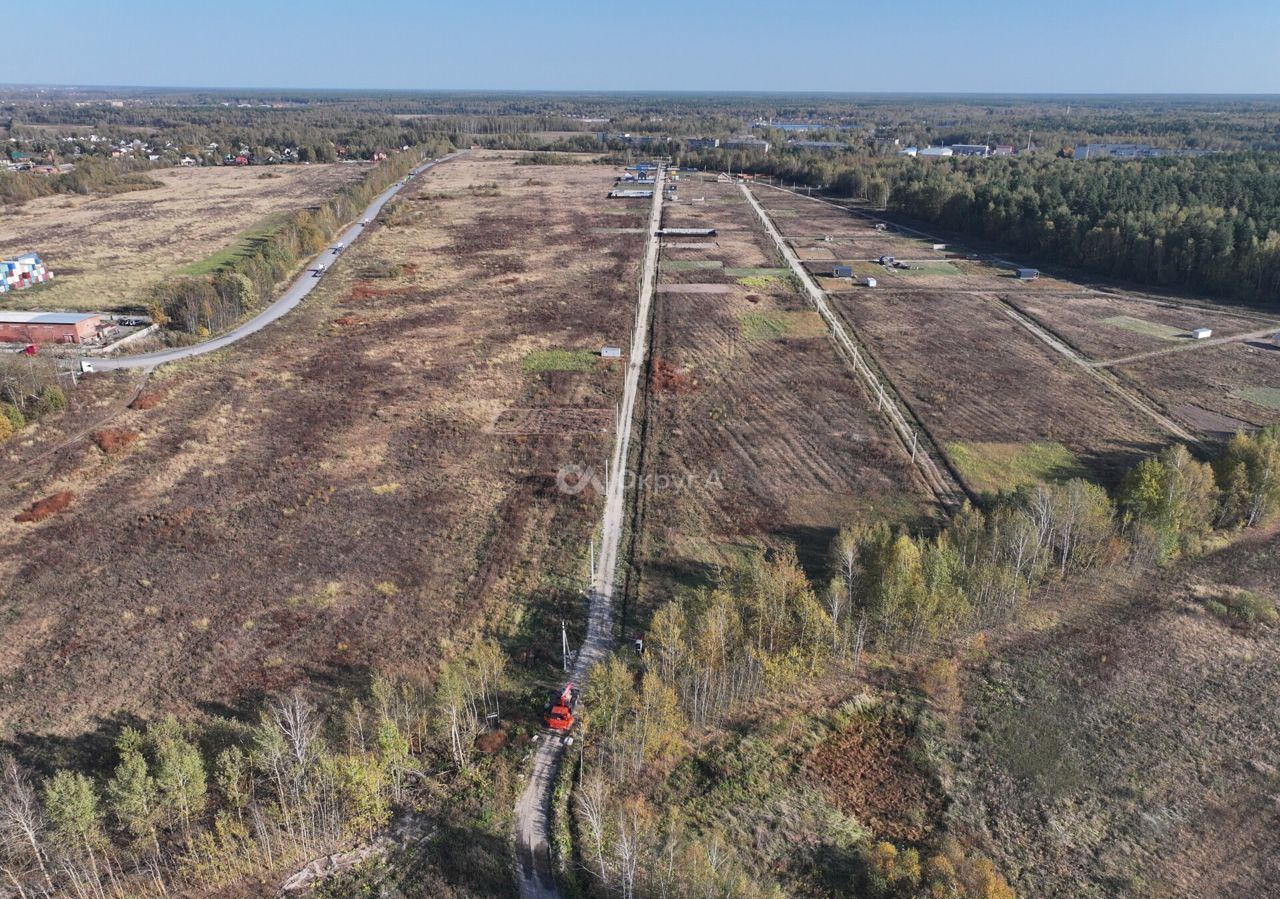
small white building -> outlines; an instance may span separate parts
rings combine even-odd
[[[871,288],[877,287],[877,280],[873,277],[866,277],[861,280],[861,284],[866,287]]]
[[[604,346],[601,350],[600,355],[604,358],[621,358],[622,353],[621,348],[614,346]]]
[[[1191,337],[1196,340],[1201,340],[1210,338],[1213,333],[1212,329],[1202,327],[1191,330]]]

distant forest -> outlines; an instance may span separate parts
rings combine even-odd
[[[144,139],[170,156],[187,152],[213,163],[246,147],[255,163],[290,147],[297,162],[371,157],[401,146],[480,146],[543,151],[610,152],[610,162],[664,153],[684,165],[768,174],[842,198],[850,197],[962,234],[995,242],[1044,263],[1070,266],[1094,274],[1269,306],[1280,304],[1280,99],[1268,97],[1206,97],[712,94],[237,91],[91,89],[41,91],[0,88],[0,139],[55,162],[76,159],[77,173],[48,179],[0,173],[0,202],[17,202],[57,190],[108,192],[148,187],[146,160],[99,160],[111,141]],[[1158,147],[1217,151],[1204,157],[1072,161],[1071,147],[1090,141],[1139,142]],[[1037,151],[1011,158],[903,160],[896,153],[903,146],[953,143],[1008,144]],[[694,149],[691,139],[749,135],[771,141],[771,153],[741,148]],[[787,144],[796,137],[832,143],[821,149]],[[639,146],[636,137],[661,143]]]
[[[1042,259],[1102,275],[1163,287],[1181,288],[1268,306],[1280,306],[1280,155],[1256,153],[1195,158],[1081,162],[1043,157],[1002,160],[943,160],[941,165],[913,160],[898,166],[889,186],[890,208],[950,230],[986,239]]]

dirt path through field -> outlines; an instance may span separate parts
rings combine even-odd
[[[1094,367],[1105,368],[1167,355],[1255,339],[1269,339],[1280,333],[1275,325],[1250,332],[1200,340],[1190,340],[1186,343],[1170,347],[1126,356],[1114,359],[1091,363]]]
[[[1199,439],[1163,413],[1151,402],[1144,397],[1120,384],[1111,374],[1096,366],[1051,332],[1005,301],[991,298],[1011,318],[1039,340],[1103,384],[1116,396],[1135,409],[1151,419],[1171,434],[1190,443],[1199,444]]]
[[[885,415],[930,489],[944,506],[958,508],[964,497],[963,491],[947,469],[936,464],[929,448],[932,442],[923,429],[909,422],[878,377],[866,363],[854,339],[829,303],[825,294],[810,275],[795,252],[783,237],[768,214],[746,184],[739,184],[740,189],[754,210],[766,231],[826,323],[837,345],[847,357],[873,397],[877,399],[877,409]],[[942,455],[934,446],[932,452]]]
[[[624,526],[626,474],[624,467],[628,458],[635,405],[648,352],[648,336],[659,249],[657,233],[661,223],[664,171],[661,167],[656,172],[635,324],[625,376],[623,397],[606,488],[599,557],[594,563],[589,600],[587,634],[575,660],[571,681],[581,688],[590,668],[606,656],[613,644],[612,607],[618,558]],[[526,899],[555,899],[559,896],[550,852],[551,838],[549,815],[556,782],[566,748],[560,737],[545,734],[535,754],[532,771],[516,807],[517,875],[520,895]]]

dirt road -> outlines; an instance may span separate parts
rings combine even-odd
[[[571,677],[580,688],[591,666],[605,657],[613,645],[612,607],[618,558],[624,528],[626,471],[634,411],[648,351],[648,329],[657,268],[663,191],[665,171],[661,168],[656,172],[635,324],[625,373],[624,388],[617,433],[610,462],[601,535],[601,549],[593,571],[589,597],[587,634],[578,651]],[[516,806],[517,877],[520,895],[526,899],[552,899],[559,896],[550,852],[551,834],[548,817],[557,777],[567,748],[559,738],[544,733],[538,745],[529,778]]]
[[[225,334],[196,345],[144,354],[101,359],[97,358],[82,360],[82,370],[98,372],[125,369],[151,369],[163,364],[211,352],[228,346],[258,331],[282,317],[298,305],[323,279],[316,276],[316,264],[328,264],[339,255],[333,251],[338,246],[348,247],[362,232],[362,220],[375,218],[385,205],[406,184],[403,180],[397,182],[372,201],[357,221],[336,237],[331,246],[313,259],[282,295],[253,318]],[[466,152],[461,150],[434,161],[426,163],[414,169],[412,174],[416,175]]]
[[[1144,352],[1090,364],[1096,367],[1108,367],[1121,365],[1167,355],[1251,340],[1270,340],[1280,332],[1274,324],[1266,328],[1213,338],[1199,340],[1187,340],[1187,342],[1166,348]]]
[[[963,491],[947,469],[936,464],[926,447],[930,438],[906,418],[879,378],[866,362],[853,337],[828,301],[825,292],[819,287],[746,184],[739,184],[740,189],[756,213],[767,233],[823,319],[838,347],[863,381],[870,395],[877,400],[877,409],[885,415],[929,488],[944,507],[957,508],[965,497]]]
[[[1079,367],[1131,407],[1149,418],[1173,436],[1192,444],[1199,444],[1199,439],[1160,410],[1155,404],[1139,393],[1124,386],[1112,375],[1083,357],[1074,349],[1054,334],[1004,300],[988,296],[988,301],[997,304],[1003,312],[1052,350]]]

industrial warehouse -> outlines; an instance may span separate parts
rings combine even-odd
[[[61,343],[80,344],[96,340],[103,325],[102,316],[98,314],[37,312],[7,312],[0,312],[0,342],[21,343]]]

